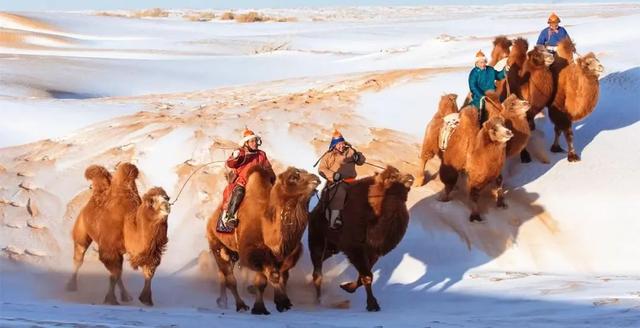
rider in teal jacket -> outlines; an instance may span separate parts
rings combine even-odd
[[[507,67],[500,71],[495,70],[492,66],[487,66],[487,60],[481,50],[476,55],[476,62],[475,66],[471,71],[469,75],[469,87],[472,94],[472,100],[471,104],[481,111],[480,123],[484,122],[487,118],[486,112],[484,109],[484,104],[481,104],[481,98],[484,97],[487,91],[496,91],[495,81],[504,79],[506,77]]]

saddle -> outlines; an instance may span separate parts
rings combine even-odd
[[[460,120],[459,113],[452,113],[445,116],[443,120],[444,120],[444,124],[440,131],[439,136],[438,144],[441,151],[446,150],[450,136],[451,136],[459,124]]]

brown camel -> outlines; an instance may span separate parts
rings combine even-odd
[[[524,151],[528,143],[531,133],[528,121],[527,114],[530,108],[528,101],[519,99],[516,94],[512,94],[500,104],[498,94],[490,91],[486,96],[486,106],[489,117],[500,116],[505,119],[505,127],[513,132],[513,137],[506,143],[506,153],[507,158],[514,157]]]
[[[131,213],[124,219],[124,244],[131,266],[136,270],[141,266],[145,281],[144,287],[138,299],[144,304],[151,306],[153,305],[151,293],[151,280],[153,277],[156,269],[159,265],[168,240],[167,235],[167,221],[170,210],[169,198],[163,188],[155,187],[148,191],[143,197],[142,202],[135,213]]]
[[[274,299],[277,310],[281,312],[290,309],[292,305],[286,293],[286,286],[289,276],[289,271],[297,262],[303,250],[301,239],[308,222],[308,205],[311,195],[320,182],[318,177],[305,171],[291,167],[277,177],[275,184],[271,182],[272,173],[258,166],[250,170],[244,199],[238,210],[240,224],[233,233],[220,233],[215,229],[222,210],[220,205],[209,221],[207,227],[207,235],[210,247],[218,266],[220,281],[220,296],[217,301],[218,306],[225,308],[227,304],[226,288],[230,289],[235,299],[237,312],[249,309],[238,294],[236,280],[233,273],[235,262],[239,260],[241,265],[256,272],[254,283],[256,294],[256,300],[252,310],[252,314],[269,314],[264,304],[263,295],[268,282],[275,288]]]
[[[570,163],[581,159],[574,149],[572,123],[581,120],[590,114],[596,107],[599,96],[599,76],[605,70],[594,54],[591,52],[574,60],[572,55],[575,51],[575,44],[567,37],[558,44],[558,63],[553,65],[552,69],[557,77],[557,91],[549,107],[549,116],[554,125],[555,136],[551,152],[564,152],[559,143],[560,133],[564,134],[568,147],[568,154],[567,158]]]
[[[493,115],[479,128],[477,122],[479,113],[475,107],[466,107],[461,110],[460,123],[450,138],[448,148],[444,151],[439,173],[441,180],[445,184],[445,188],[439,200],[445,202],[450,200],[450,194],[457,182],[459,174],[464,171],[467,175],[467,181],[470,197],[473,203],[470,218],[470,222],[483,221],[479,214],[478,203],[480,191],[491,182],[495,182],[494,191],[497,207],[506,207],[499,177],[505,162],[506,154],[506,143],[514,134],[505,127],[505,120],[499,115]]]
[[[75,267],[74,272],[67,286],[69,290],[77,290],[77,273],[83,262],[84,255],[90,244],[94,241],[98,246],[99,258],[110,273],[109,288],[104,300],[108,304],[118,304],[115,295],[115,285],[118,284],[121,290],[121,300],[127,302],[131,299],[121,280],[123,257],[125,250],[123,234],[123,225],[125,217],[136,211],[141,202],[135,183],[139,171],[133,164],[127,163],[118,164],[116,172],[112,179],[107,192],[106,187],[109,174],[103,167],[91,166],[85,171],[85,176],[92,181],[94,191],[91,199],[79,214],[73,229],[74,253],[74,261]]]
[[[510,93],[515,94],[521,99],[529,101],[529,110],[527,113],[527,118],[530,130],[535,130],[535,124],[534,119],[537,114],[540,113],[553,97],[554,88],[553,77],[550,68],[554,60],[553,55],[547,51],[544,47],[536,47],[532,50],[528,51],[528,43],[526,39],[518,38],[511,42],[511,47],[506,47],[508,41],[504,41],[505,37],[498,37],[494,42],[494,49],[492,52],[492,62],[496,61],[504,56],[508,56],[507,64],[511,66],[506,79],[497,83],[496,91],[501,96],[500,99],[506,99]],[[524,164],[531,161],[530,155],[524,147],[520,154],[521,160]],[[507,80],[509,88],[505,88]]]
[[[365,285],[367,296],[367,311],[379,311],[380,307],[372,292],[372,283],[373,279],[372,268],[380,257],[385,255],[395,248],[405,234],[409,218],[409,214],[406,206],[407,196],[414,178],[410,175],[402,174],[395,168],[389,166],[384,171],[371,177],[360,179],[349,186],[345,207],[342,213],[344,224],[339,231],[330,230],[324,212],[325,199],[312,211],[309,227],[308,241],[311,259],[314,267],[313,276],[313,281],[316,291],[317,302],[320,303],[322,278],[322,264],[326,259],[339,252],[343,252],[358,271],[359,275],[358,279],[353,282],[342,284],[341,288],[350,293],[354,293],[359,286]]]
[[[420,162],[414,186],[422,186],[425,182],[425,166],[428,161],[440,153],[439,143],[439,135],[444,123],[444,117],[450,114],[458,112],[457,99],[457,94],[445,94],[440,99],[437,111],[427,126],[424,137],[420,155]]]

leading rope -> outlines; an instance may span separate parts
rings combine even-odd
[[[223,163],[227,162],[224,160],[216,160],[218,161],[213,161],[203,164],[198,168],[191,173],[182,186],[173,202],[169,204],[172,206],[176,203],[188,182],[194,174],[200,170],[205,167],[214,164]]]

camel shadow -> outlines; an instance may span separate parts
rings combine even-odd
[[[506,199],[510,209],[499,209],[494,206],[491,197],[485,194],[481,201],[481,212],[486,221],[482,223],[470,223],[468,219],[470,212],[467,196],[462,187],[452,193],[454,199],[447,203],[438,202],[436,193],[419,201],[410,209],[411,219],[407,232],[401,243],[376,266],[378,273],[378,284],[383,284],[383,289],[414,291],[433,291],[444,292],[463,279],[466,272],[491,261],[499,256],[517,242],[521,225],[544,213],[544,208],[534,202],[540,197],[535,193],[530,193],[521,188],[508,191]],[[554,222],[542,222],[546,225]]]
[[[574,144],[578,154],[582,156],[584,161],[588,161],[590,156],[588,152],[589,146],[601,133],[625,128],[640,121],[640,106],[636,100],[637,96],[637,91],[640,86],[640,66],[625,71],[611,73],[600,79],[600,92],[599,101],[593,113],[582,121],[574,123]],[[523,165],[517,160],[511,160],[507,166],[510,173],[506,175],[506,185],[523,186],[534,181],[552,169],[555,165],[566,160],[566,153],[552,153],[548,150],[553,141],[554,134],[553,125],[546,116],[536,119],[536,126],[544,135],[544,145],[538,145],[539,150],[547,153],[549,164],[544,164],[537,161]],[[561,137],[561,146],[566,149],[565,139]]]

